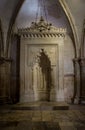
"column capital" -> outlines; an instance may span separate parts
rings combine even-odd
[[[80,64],[79,63],[79,58],[74,58],[73,61],[74,65]]]
[[[82,56],[79,60],[80,67],[81,66],[85,66],[85,58],[83,57]]]
[[[73,58],[73,62],[78,62],[79,60],[79,58]]]
[[[4,58],[2,57],[0,57],[0,64],[3,64],[4,62]]]
[[[0,64],[2,64],[6,62],[12,62],[12,60],[13,59],[9,58],[0,57]]]

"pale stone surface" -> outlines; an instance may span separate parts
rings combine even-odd
[[[59,86],[60,83],[63,89],[63,86],[64,88],[64,93],[62,88],[62,90],[59,90],[59,92],[57,96],[56,93],[58,92],[57,89],[52,89],[51,92],[51,100],[53,100],[57,98],[57,97],[62,98],[66,100],[71,97],[72,97],[73,93],[73,89],[74,83],[73,76],[71,77],[68,75],[74,75],[74,68],[72,62],[72,58],[76,57],[75,56],[74,51],[74,45],[72,48],[73,40],[72,42],[70,36],[68,36],[67,40],[65,40],[64,56],[62,57],[66,58],[64,60],[64,68],[60,70],[60,74],[61,76],[64,70],[64,84],[62,85],[63,80],[62,75],[58,80],[58,74],[57,77],[57,81],[56,78],[56,74],[54,74],[55,72],[59,73],[58,72],[59,69],[56,70],[56,67],[52,68],[54,72],[52,73],[52,80],[54,84],[58,84],[55,86]],[[73,18],[75,29],[76,27],[76,32],[78,36],[79,45],[78,48],[78,55],[80,55],[80,50],[82,35],[82,29],[83,21],[85,16],[84,14],[85,10],[84,5],[85,2],[84,1],[76,0],[78,1],[70,0],[72,1],[66,0],[65,0],[68,7]],[[5,46],[4,45],[4,50],[5,52],[7,48],[5,48],[6,46],[6,41],[8,29],[10,24],[8,23],[14,22],[10,20],[13,15],[13,11],[17,4],[18,0],[17,1],[13,0],[12,1],[8,3],[7,0],[5,0],[0,3],[0,10],[2,25],[2,30],[4,39],[3,39]],[[30,83],[28,82],[32,80],[32,68],[31,70],[29,66],[29,69],[25,67],[27,71],[28,72],[23,72],[21,74],[23,78],[21,79],[22,89],[22,100],[24,100],[24,98],[28,100],[30,97],[30,101],[33,101],[35,97],[34,98],[34,94],[32,86],[33,86],[31,82]],[[23,5],[17,18],[21,18],[19,19],[18,20],[18,24],[16,20],[15,28],[20,25],[20,26],[24,25],[24,27],[28,25],[32,19],[34,20],[34,14],[36,14],[36,11],[32,12],[30,13],[34,8],[28,8],[32,6],[29,5],[33,4],[34,6],[33,2],[34,0],[32,2],[27,2],[27,0],[25,1],[29,4],[25,4],[27,3],[23,3]],[[70,32],[68,23],[66,20],[66,18],[63,18],[63,15],[56,19],[55,15],[55,11],[52,12],[50,12],[49,13],[49,19],[51,19],[55,25],[59,25],[66,26],[68,30],[68,33],[73,33],[71,32]],[[10,92],[9,86],[10,78],[9,74],[5,74],[7,75],[4,75],[5,82],[0,84],[0,86],[3,86],[0,89],[1,91],[6,90],[3,88],[7,88],[7,93],[11,93]],[[26,83],[26,87],[24,92],[24,83],[22,79],[24,78],[24,74],[25,75]],[[9,71],[9,72],[6,73],[10,73],[10,69],[10,67],[6,67],[5,65],[4,70]],[[25,68],[24,67],[24,61],[25,57],[24,56],[22,63],[23,65],[21,69]],[[28,18],[28,11],[24,11],[27,10],[27,9],[30,10],[29,13],[30,14]],[[51,3],[49,3],[45,6],[51,5]],[[4,67],[0,66],[2,70],[1,71],[3,71],[3,68]],[[9,58],[10,56],[10,48],[9,50]],[[56,9],[56,13],[57,12],[57,8],[54,9],[54,10]],[[53,16],[52,18],[51,13],[53,14]],[[35,4],[37,7],[37,2]],[[22,52],[21,56],[21,58],[23,54]],[[6,83],[6,86],[4,85],[2,85]],[[33,16],[32,17],[31,13],[33,14]],[[3,95],[3,91],[1,94],[2,95]],[[52,8],[53,6],[54,4],[53,3]],[[60,5],[59,8],[61,8]],[[22,17],[22,18],[20,17],[21,15]],[[41,38],[41,36],[38,37]],[[79,69],[80,68],[76,69],[79,70]],[[4,74],[0,75],[3,76],[3,75]],[[80,78],[79,76],[78,80]],[[3,81],[4,80],[0,81],[3,82]],[[28,83],[29,85],[29,87],[28,87]],[[6,87],[7,85],[9,87]],[[4,92],[5,94],[6,92],[6,91]],[[59,95],[62,94],[62,96]],[[60,64],[59,67],[60,69]],[[29,73],[29,75],[27,74],[28,73]],[[79,89],[78,92],[79,94]],[[64,0],[60,0],[62,1]],[[77,5],[76,3],[77,1]],[[24,8],[25,10],[23,10]],[[27,13],[27,17],[26,15]],[[58,42],[57,44],[59,44]],[[22,49],[24,49],[23,47]],[[0,72],[2,73],[4,72]],[[25,92],[25,96],[24,94]],[[28,94],[29,92],[29,96]],[[61,16],[61,13],[60,14]],[[31,41],[30,42],[31,44]],[[37,44],[37,41],[36,42]],[[56,45],[56,42],[55,43]],[[8,48],[8,45],[7,46]]]
[[[71,98],[73,97],[74,91],[74,75],[68,75],[70,74],[64,76],[64,91],[65,99],[67,102],[71,102]]]
[[[34,130],[32,129],[39,130],[46,130],[44,129],[49,130],[49,129],[52,130],[78,130],[82,129],[80,130],[85,130],[85,106],[81,106],[75,105],[72,107],[72,105],[70,110],[60,110],[52,111],[54,110],[49,111],[49,110],[44,111],[40,110],[36,111],[37,110],[12,110],[9,108],[13,106],[8,106],[8,109],[4,108],[4,106],[0,107],[0,129],[3,130],[28,130],[26,129],[30,130]],[[27,106],[27,103],[26,104]]]
[[[21,51],[20,65],[21,67],[20,71],[21,75],[20,76],[21,84],[20,93],[21,91],[20,97],[20,101],[22,102],[39,101],[37,100],[44,101],[42,100],[47,101],[47,100],[54,101],[62,101],[66,100],[64,98],[64,41],[65,29],[62,29],[56,28],[52,26],[49,32],[47,29],[47,28],[49,25],[47,26],[41,18],[42,21],[39,22],[37,25],[31,26],[31,28],[27,30],[25,29],[21,29],[21,32],[19,29],[19,33],[21,36],[21,48],[20,53]],[[42,34],[42,37],[35,37],[36,33],[36,32],[41,36]],[[51,37],[50,33],[52,34],[54,31],[55,36]],[[50,73],[46,71],[48,67],[51,67],[49,68]],[[43,37],[43,32],[47,35],[46,37]],[[47,60],[47,58],[50,64],[46,64]],[[39,32],[39,31],[40,27],[42,31],[42,32]],[[38,24],[40,24],[40,26],[38,29]],[[45,29],[44,32],[41,28]],[[29,34],[31,31],[31,37]],[[26,34],[24,32],[25,30]],[[42,60],[40,59],[41,57],[42,59]],[[41,66],[40,64],[41,61]],[[57,36],[56,34],[57,32]],[[43,72],[44,70],[44,74]],[[49,79],[50,77],[51,79]],[[23,85],[22,83],[23,81]],[[58,36],[59,35],[61,36]],[[47,68],[46,67],[47,65]],[[52,83],[51,81],[52,80]]]

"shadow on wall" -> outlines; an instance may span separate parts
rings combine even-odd
[[[40,55],[39,58],[39,62],[40,60],[39,64],[41,68],[42,72],[42,76],[43,74],[45,76],[46,86],[46,90],[48,93],[48,99],[46,100],[50,101],[50,94],[52,81],[51,72],[51,63],[48,56],[45,54],[44,49],[41,49]]]

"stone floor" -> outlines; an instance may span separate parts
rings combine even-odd
[[[85,106],[83,105],[70,105],[69,110],[18,110],[10,109],[10,107],[9,106],[3,107],[1,105],[0,110],[0,130],[85,130]]]

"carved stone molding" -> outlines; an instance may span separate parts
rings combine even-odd
[[[54,37],[52,38],[57,37],[65,37],[66,31],[66,29],[61,28],[57,28],[51,25],[53,24],[49,23],[48,23],[44,21],[43,17],[41,17],[39,22],[32,22],[30,27],[18,29],[18,34],[26,38],[28,37],[29,38],[38,38],[36,37],[45,38],[46,37],[47,39],[47,37],[51,38]]]
[[[45,53],[49,58],[51,61],[51,63],[54,67],[56,64],[56,52],[57,46],[55,47],[54,45],[50,46],[51,45],[46,46],[48,45],[42,46],[43,45],[37,46],[36,44],[37,48],[37,50],[35,46],[27,46],[28,52],[29,54],[28,59],[30,59],[26,61],[28,61],[28,64],[29,66],[33,64],[38,56],[40,55],[40,52],[43,48],[45,52]],[[30,58],[31,55],[31,60]]]

